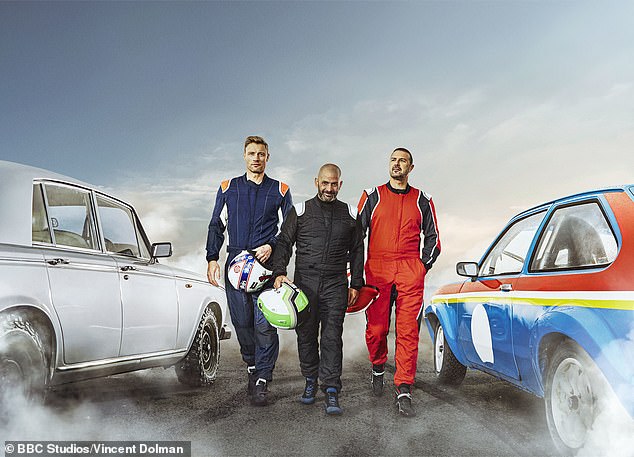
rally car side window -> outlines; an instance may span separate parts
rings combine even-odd
[[[531,263],[530,271],[535,272],[597,267],[609,265],[616,258],[618,247],[616,239],[599,205],[596,201],[571,206],[567,206],[556,209],[547,224],[538,243],[535,257]]]
[[[489,276],[507,274],[519,274],[522,270],[527,254],[537,230],[546,213],[542,211],[517,221],[507,229],[503,236],[497,241],[484,260],[480,269],[479,276]]]

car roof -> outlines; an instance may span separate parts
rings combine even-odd
[[[73,184],[92,189],[97,187],[73,178],[50,171],[22,164],[0,160],[0,219],[2,223],[0,227],[0,243],[4,243],[27,246],[31,246],[32,204],[32,195],[33,181],[38,179],[58,181]]]
[[[513,220],[534,212],[538,210],[546,208],[556,203],[561,203],[570,200],[576,200],[585,197],[593,196],[613,192],[625,192],[629,189],[633,189],[634,184],[626,184],[622,185],[618,185],[600,188],[592,190],[577,193],[555,199],[532,207],[517,214],[513,219]]]

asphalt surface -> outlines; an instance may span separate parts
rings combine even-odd
[[[378,399],[370,394],[370,367],[365,354],[361,320],[354,316],[346,322],[344,345],[344,369],[341,402],[345,414],[338,417],[325,416],[322,393],[314,405],[303,405],[298,400],[305,383],[299,372],[293,332],[282,332],[282,349],[271,387],[271,405],[259,408],[251,406],[246,396],[246,375],[235,338],[221,342],[221,365],[217,381],[210,388],[190,388],[178,383],[173,369],[154,369],[55,387],[48,395],[44,406],[17,406],[9,421],[0,427],[0,439],[9,440],[43,439],[50,440],[184,440],[192,442],[192,456],[237,455],[320,455],[519,456],[556,455],[546,425],[542,400],[482,373],[469,371],[461,387],[449,388],[436,384],[431,359],[431,342],[425,327],[421,331],[419,366],[414,394],[417,417],[399,418],[394,407],[391,382],[386,385],[386,394]]]

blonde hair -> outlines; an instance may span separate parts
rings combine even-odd
[[[268,145],[267,143],[262,137],[258,136],[248,136],[245,141],[244,146],[244,150],[246,153],[246,149],[249,144],[259,144],[264,145],[267,153],[268,153]]]

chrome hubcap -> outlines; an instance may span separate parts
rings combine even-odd
[[[439,326],[437,332],[434,347],[435,365],[435,369],[436,373],[439,373],[443,363],[444,351],[444,332],[442,326]]]
[[[581,447],[585,441],[587,433],[591,426],[595,415],[596,402],[590,378],[586,369],[575,358],[567,358],[561,362],[557,368],[553,377],[551,396],[551,406],[553,420],[560,438],[565,445],[574,449]]]

